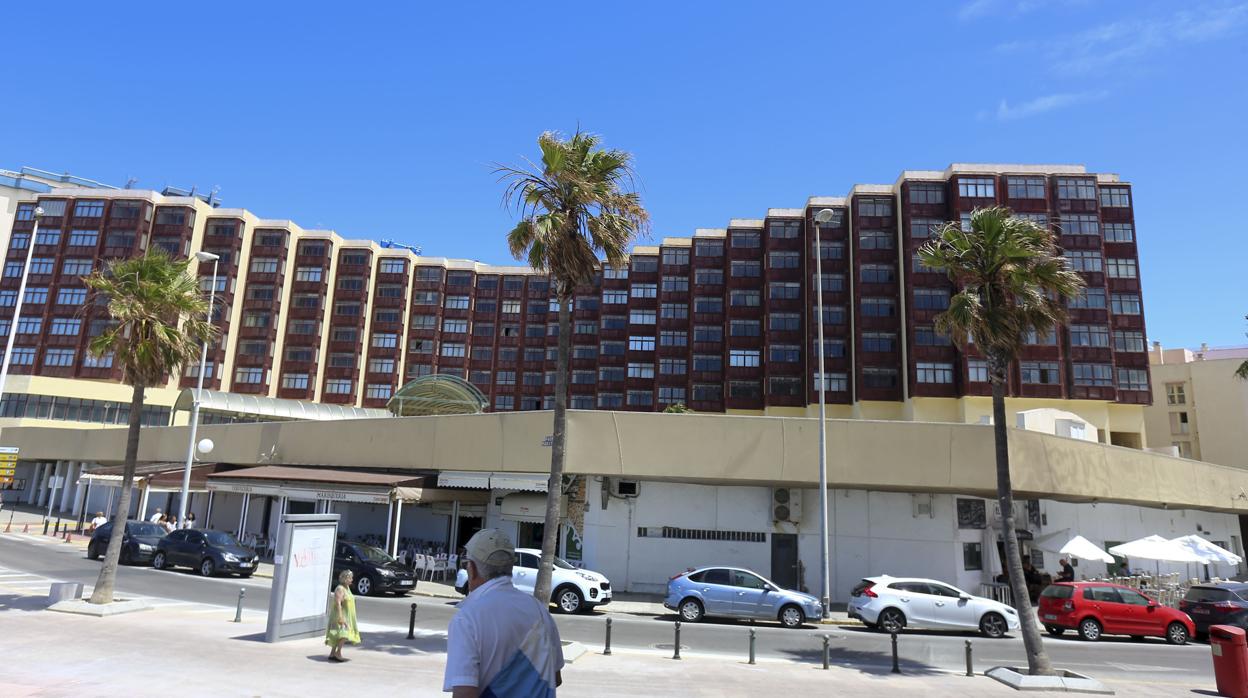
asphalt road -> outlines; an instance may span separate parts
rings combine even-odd
[[[711,621],[681,625],[682,654],[725,655],[725,660],[744,661],[747,652],[749,628],[757,630],[757,657],[785,658],[817,664],[822,660],[822,636],[828,636],[832,663],[876,672],[890,665],[890,637],[861,628],[826,626],[789,630],[765,623],[753,626],[747,621]],[[1101,678],[1197,685],[1213,683],[1209,646],[1198,643],[1176,648],[1157,638],[1135,643],[1127,638],[1107,638],[1097,643],[1045,637],[1045,645],[1055,665]],[[164,571],[138,567],[121,567],[116,588],[123,594],[223,606],[223,614],[231,617],[240,589],[245,589],[244,613],[263,613],[268,607],[269,579],[202,578],[188,570]],[[975,635],[909,631],[898,637],[902,672],[964,671],[964,642],[971,640],[976,672],[998,665],[1025,665],[1022,642],[1016,635],[994,641]],[[614,613],[595,612],[579,616],[556,615],[563,639],[580,641],[593,651],[602,650],[606,617],[612,617],[612,648],[647,651],[670,656],[674,644],[672,616],[651,617]],[[0,536],[0,563],[2,567],[56,580],[94,584],[100,565],[84,558],[81,553]],[[455,601],[415,595],[404,598],[356,598],[360,623],[406,629],[411,603],[418,603],[417,628],[443,632],[455,610]]]

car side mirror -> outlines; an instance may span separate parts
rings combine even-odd
[[[966,594],[961,594],[959,597],[960,600],[965,601],[969,601],[973,599],[972,595]]]
[[[1154,608],[1158,605],[1156,601],[1150,599],[1148,602],[1148,607],[1150,608]]]

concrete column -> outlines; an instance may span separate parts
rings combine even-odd
[[[201,528],[209,530],[210,526],[215,496],[215,491],[209,489],[205,514],[203,523]]]
[[[35,503],[43,472],[44,464],[38,462],[34,464],[29,481],[29,488],[24,497],[26,504],[30,505]]]
[[[65,482],[62,489],[58,509],[63,512],[70,511],[73,500],[77,493],[77,483],[76,483],[78,463],[70,461],[66,463]]]
[[[56,461],[52,467],[51,474],[49,478],[47,492],[41,507],[46,507],[45,512],[50,517],[57,503],[57,499],[63,489],[63,485],[60,487],[57,486],[57,478],[63,478],[63,461]]]
[[[250,493],[243,493],[243,501],[240,507],[240,513],[237,536],[241,541],[243,537],[247,512],[250,500]]]
[[[388,502],[387,517],[386,532],[385,549],[389,550],[391,545],[392,533],[392,524],[394,505],[394,500],[390,499]]]
[[[143,487],[139,499],[139,506],[136,512],[136,519],[146,521],[148,518],[147,507],[148,505],[149,491],[147,487]]]

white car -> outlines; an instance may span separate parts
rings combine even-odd
[[[939,630],[977,630],[989,638],[1000,638],[1008,632],[1019,629],[1019,618],[1014,608],[994,600],[974,596],[937,580],[918,578],[898,578],[885,575],[863,579],[852,591],[848,609],[849,616],[860,620],[869,627],[890,633],[901,632],[906,626]]]
[[[610,602],[612,595],[610,583],[606,577],[598,573],[578,568],[556,556],[553,564],[551,585],[552,593],[551,600],[562,613],[574,613],[585,611]],[[539,549],[516,548],[512,577],[513,584],[517,589],[532,593],[535,584],[541,553]]]

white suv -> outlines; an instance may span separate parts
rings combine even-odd
[[[595,572],[577,568],[556,556],[554,560],[551,583],[552,593],[551,602],[555,604],[558,610],[565,613],[577,613],[610,602],[612,594],[610,583],[605,576]],[[534,589],[541,553],[539,549],[523,549],[516,549],[512,576],[513,584],[517,589],[531,593]]]
[[[1019,618],[1014,608],[991,599],[976,597],[940,581],[920,578],[893,578],[885,575],[862,580],[851,593],[848,615],[884,632],[899,632],[907,626],[941,630],[978,630],[989,638],[1000,638],[1008,632],[1019,628]]]

